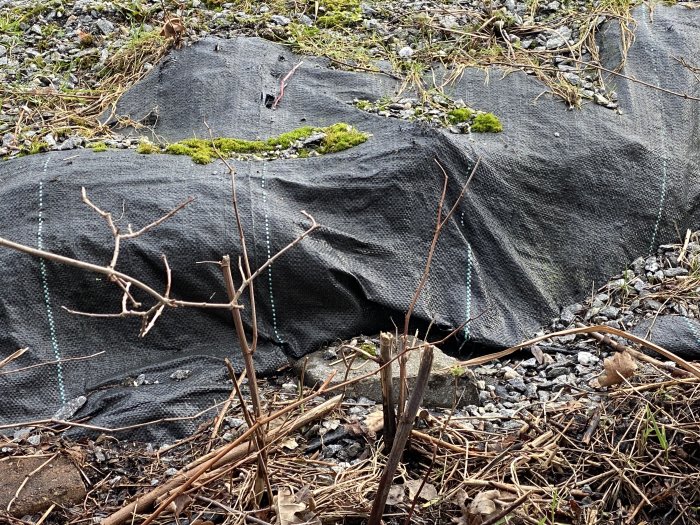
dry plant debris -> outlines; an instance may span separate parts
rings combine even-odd
[[[585,100],[617,110],[617,95],[604,78],[619,72],[602,69],[596,37],[604,23],[620,25],[622,58],[635,37],[631,10],[643,2],[639,0],[554,1],[508,0],[489,2],[454,1],[322,0],[252,2],[248,0],[136,0],[109,2],[102,0],[17,0],[0,4],[0,159],[55,149],[90,147],[100,152],[108,148],[136,148],[139,140],[121,137],[118,130],[105,126],[100,116],[110,112],[123,92],[149,72],[170,49],[186,46],[206,36],[234,37],[242,35],[258,36],[288,45],[297,53],[329,58],[332,67],[391,75],[402,84],[396,104],[405,96],[414,101],[411,108],[439,112],[438,120],[450,119],[449,112],[460,106],[441,107],[434,99],[448,96],[450,82],[468,67],[499,66],[504,72],[519,70],[538,77],[546,90],[565,100],[570,107],[579,107]],[[677,56],[677,60],[694,72],[693,57]],[[697,7],[697,2],[683,2],[686,8]],[[123,125],[140,126],[136,122],[122,121]],[[384,101],[368,101],[381,107]]]
[[[387,523],[402,523],[416,498],[411,523],[462,523],[482,525],[503,512],[502,523],[552,524],[659,523],[700,524],[700,379],[671,377],[648,364],[640,364],[640,372],[619,385],[599,391],[604,398],[594,410],[584,403],[534,403],[511,418],[521,424],[519,429],[495,433],[464,425],[462,419],[440,412],[418,419],[411,437],[411,450],[395,475],[385,516]],[[254,492],[256,466],[253,453],[216,469],[191,488],[152,523],[171,524],[179,513],[179,523],[360,523],[368,514],[385,459],[380,450],[381,438],[362,424],[352,439],[361,445],[358,456],[345,463],[326,455],[326,444],[310,452],[307,447],[322,426],[316,423],[268,442],[268,473],[277,500],[256,508]],[[164,483],[209,450],[235,438],[229,423],[225,423],[221,434],[212,435],[212,423],[180,442],[158,448],[135,444],[107,435],[70,439],[63,424],[38,426],[27,432],[3,439],[0,452],[4,458],[62,453],[80,467],[88,490],[84,503],[73,506],[54,506],[42,523],[59,524],[97,522],[122,507],[127,501]],[[279,397],[277,385],[263,381],[261,391],[276,409],[291,402]],[[30,516],[13,517],[3,509],[1,515],[9,524],[36,523],[47,507]],[[351,415],[353,405],[343,407],[331,417],[359,428]],[[224,418],[233,425],[242,420],[241,404],[232,404]],[[150,512],[137,513],[134,523],[141,523]],[[291,450],[286,446],[292,438],[299,446]]]

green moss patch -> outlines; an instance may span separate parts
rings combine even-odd
[[[93,152],[104,152],[108,149],[105,143],[103,142],[99,142],[95,143],[90,146]]]
[[[503,127],[499,119],[492,113],[482,113],[477,115],[471,125],[471,132],[482,133],[488,132],[493,133],[502,132]]]
[[[448,119],[451,124],[455,124],[469,121],[474,113],[474,111],[469,108],[456,108],[448,111]]]
[[[141,154],[147,154],[160,153],[159,147],[147,140],[145,138],[139,142],[136,151]]]
[[[319,27],[326,28],[332,28],[352,26],[362,20],[362,15],[359,1],[355,0],[323,0],[319,5],[325,9],[325,14],[318,17],[316,22]]]
[[[312,151],[317,155],[340,152],[367,141],[368,135],[345,123],[339,123],[328,127],[322,128],[307,126],[264,140],[248,140],[233,138],[200,139],[196,138],[188,139],[167,145],[164,150],[165,153],[190,156],[195,163],[206,164],[217,158],[217,150],[224,157],[271,154],[278,151],[283,151],[292,149],[296,150],[297,156],[304,158],[310,156]],[[142,151],[143,142],[136,151],[140,153],[151,153],[161,151],[154,145],[150,144],[156,150]],[[304,140],[311,139],[316,134],[319,140],[305,144]]]

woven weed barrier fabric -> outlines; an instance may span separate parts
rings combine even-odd
[[[388,76],[335,71],[323,60],[304,57],[274,111],[265,105],[266,95],[277,95],[281,78],[301,59],[285,48],[256,38],[207,39],[171,53],[121,99],[116,113],[151,125],[156,138],[170,142],[210,134],[248,139],[269,138],[305,125],[324,127],[343,121],[371,135],[365,143],[338,153],[303,159],[232,161],[252,267],[259,266],[309,226],[300,210],[309,211],[323,227],[275,262],[255,283],[260,339],[255,362],[262,373],[270,373],[331,340],[386,330],[401,322],[421,275],[433,230],[444,177],[436,159],[448,174],[447,205],[453,204],[477,160],[481,159],[474,180],[439,241],[427,286],[414,314],[419,328],[434,319],[437,330],[448,330],[476,317],[459,335],[459,343],[502,347],[518,342],[605,279],[688,228],[697,229],[700,164],[700,103],[612,75],[622,114],[592,104],[572,112],[551,96],[540,96],[544,87],[522,72],[468,70],[448,89],[474,107],[496,113],[504,124],[504,133],[461,135],[363,112],[352,105],[353,98],[374,100],[394,93],[398,84]],[[229,312],[180,308],[165,311],[150,334],[139,339],[139,320],[90,318],[70,314],[61,307],[101,313],[120,311],[122,294],[102,276],[4,249],[0,249],[0,348],[4,356],[27,346],[29,351],[0,371],[0,424],[51,416],[71,398],[88,397],[77,415],[97,425],[114,427],[162,418],[190,416],[228,395],[230,388],[222,359],[229,356],[240,370],[240,355]],[[230,178],[221,161],[199,166],[186,157],[118,150],[100,153],[80,149],[32,155],[0,164],[0,235],[11,240],[105,266],[112,254],[112,236],[103,221],[79,199],[82,186],[97,205],[139,229],[191,196],[195,202],[148,234],[124,243],[118,268],[163,291],[165,280],[161,254],[166,254],[173,271],[173,296],[194,301],[227,301],[220,268],[198,263],[241,253],[232,209]],[[672,56],[700,56],[700,20],[692,10],[658,6],[652,24],[644,7],[636,11],[636,36],[622,73],[671,91],[700,95],[697,80]],[[191,432],[197,421],[187,420],[143,428],[137,437],[162,441]],[[620,61],[619,35],[612,25],[599,35],[604,62],[614,68]],[[58,360],[62,362],[14,372],[18,368]]]

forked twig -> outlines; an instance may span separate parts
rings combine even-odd
[[[274,100],[272,104],[271,109],[276,109],[280,101],[282,100],[286,86],[287,86],[287,82],[298,68],[303,64],[303,61],[298,62],[283,78],[280,83],[280,92]]]

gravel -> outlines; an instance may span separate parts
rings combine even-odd
[[[137,77],[154,67],[147,57],[118,64],[114,59],[127,49],[141,49],[144,35],[157,34],[167,21],[180,20],[185,29],[171,45],[189,45],[210,34],[226,38],[249,34],[288,43],[299,52],[319,52],[343,59],[332,66],[346,68],[356,62],[362,68],[386,68],[386,63],[395,62],[389,73],[403,77],[402,68],[423,70],[431,78],[427,64],[457,56],[454,39],[478,26],[496,37],[491,40],[505,57],[509,48],[540,52],[540,65],[551,64],[581,96],[608,108],[617,109],[616,95],[598,84],[595,70],[584,70],[572,57],[588,62],[594,58],[587,50],[573,57],[571,47],[581,36],[581,24],[572,22],[571,13],[599,24],[606,20],[585,0],[534,4],[524,0],[464,1],[444,2],[420,0],[410,2],[379,0],[358,3],[347,28],[321,22],[330,14],[322,1],[317,11],[297,3],[265,2],[238,3],[201,0],[185,0],[176,7],[158,0],[142,0],[136,3],[117,3],[104,0],[48,0],[39,4],[36,0],[0,0],[0,20],[10,20],[0,35],[0,83],[4,96],[0,116],[0,159],[52,149],[64,150],[85,147],[110,139],[110,147],[133,148],[138,145],[102,129],[96,135],[89,125],[72,125],[60,111],[57,94],[88,96],[85,101],[66,98],[60,99],[76,111],[92,106],[95,93],[105,93],[116,86],[103,85],[106,73],[132,68]],[[448,100],[447,106],[431,99],[428,111],[418,118],[420,104],[412,100],[409,107],[376,110],[385,116],[443,124],[453,133],[469,132],[468,123],[446,123],[447,111],[464,103]],[[470,51],[476,63],[488,64],[493,51],[476,48]],[[317,32],[307,43],[303,42],[303,27]],[[93,109],[92,123],[107,102]],[[425,31],[430,28],[430,49]],[[331,43],[325,49],[320,43],[325,40]],[[349,56],[338,54],[342,48]],[[522,68],[531,75],[535,71]]]

